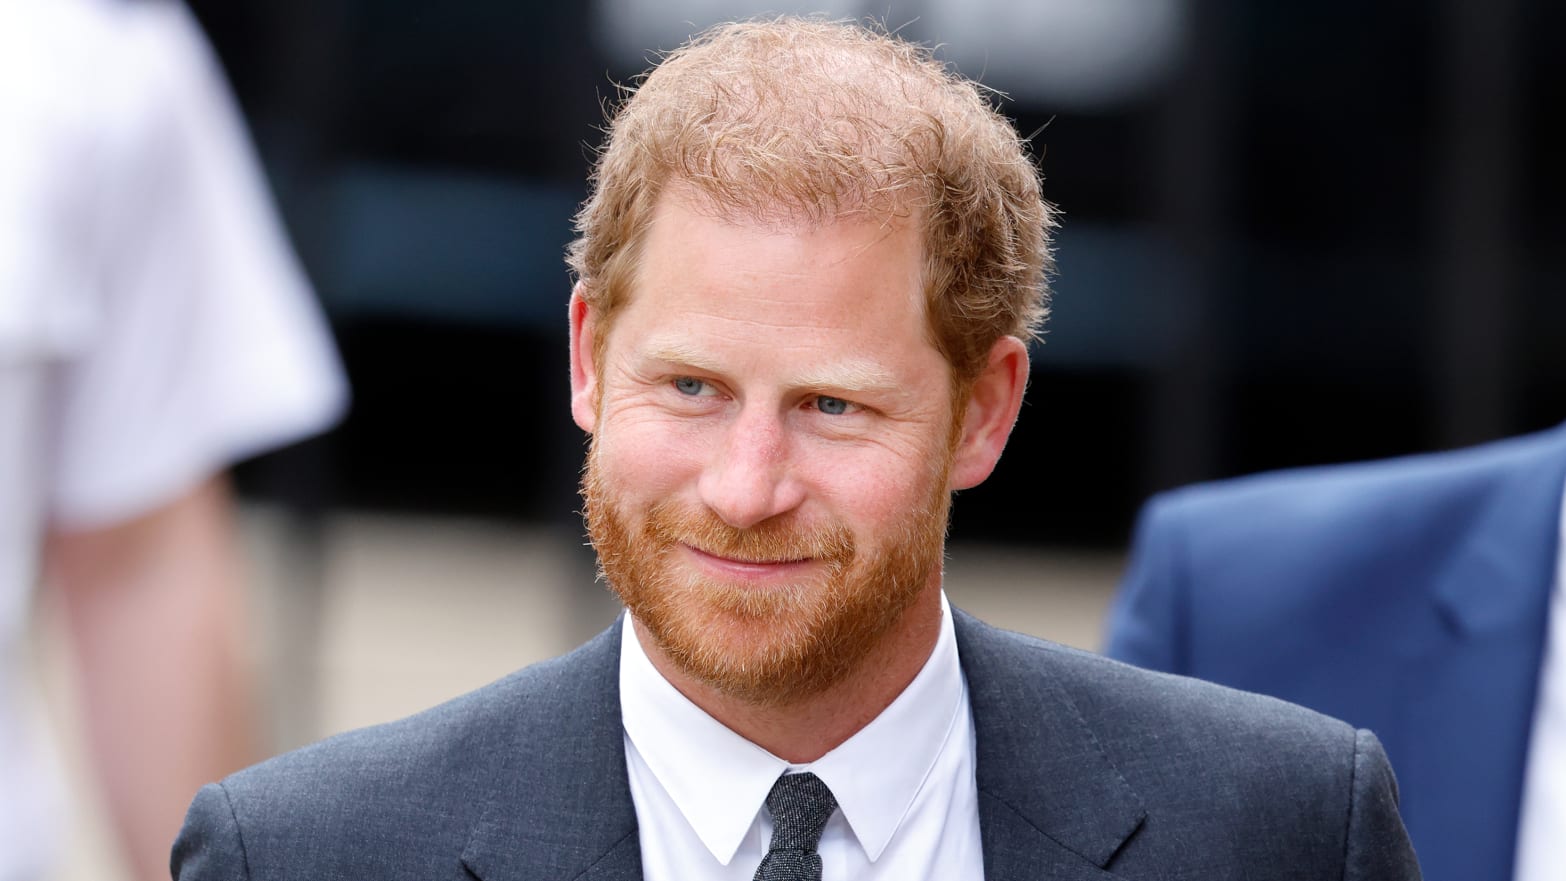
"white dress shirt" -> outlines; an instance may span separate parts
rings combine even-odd
[[[1566,490],[1563,495],[1555,582],[1551,593],[1546,643],[1527,762],[1513,881],[1557,881],[1566,875],[1566,799]]]
[[[975,739],[966,683],[960,667],[951,614],[943,594],[941,631],[932,654],[914,680],[879,716],[837,748],[808,765],[794,765],[767,752],[722,725],[682,695],[650,663],[628,619],[623,630],[620,685],[630,787],[638,819],[645,881],[750,881],[767,849],[773,827],[763,802],[776,779],[785,772],[812,771],[831,789],[839,804],[824,830],[819,849],[823,864],[823,881],[953,881],[983,878],[975,771]]]

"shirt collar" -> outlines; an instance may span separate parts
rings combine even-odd
[[[878,860],[909,811],[962,713],[967,713],[967,690],[961,674],[951,613],[943,592],[939,636],[930,657],[912,682],[882,713],[838,747],[809,765],[791,765],[728,729],[690,701],[658,673],[641,646],[629,620],[623,628],[620,673],[622,717],[627,737],[706,847],[721,864],[729,864],[751,828],[776,778],[786,771],[813,771],[832,790],[846,821],[871,861]]]

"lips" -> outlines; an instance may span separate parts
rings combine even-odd
[[[768,566],[810,562],[811,558],[807,557],[799,557],[768,559],[761,558],[755,559],[742,558],[713,551],[709,551],[686,543],[685,547],[697,554],[730,564],[743,565]]]
[[[750,560],[738,559],[708,552],[689,544],[681,544],[681,546],[700,566],[732,578],[738,578],[743,580],[776,578],[794,576],[815,563],[810,557],[773,560]]]

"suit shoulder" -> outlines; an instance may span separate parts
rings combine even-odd
[[[1354,742],[1354,728],[1344,722],[1290,702],[1189,677],[1143,669],[1094,653],[992,628],[991,637],[1017,670],[1047,677],[1058,685],[1083,718],[1109,746],[1125,733],[1132,739],[1122,745],[1145,758],[1164,750],[1173,754],[1227,743],[1230,756],[1253,753],[1262,757],[1273,751],[1341,753]],[[1137,732],[1160,731],[1151,747]]]
[[[1124,868],[1146,870],[1189,863],[1192,840],[1256,841],[1255,860],[1235,852],[1217,856],[1210,877],[1241,877],[1229,871],[1240,866],[1341,866],[1356,805],[1375,803],[1385,823],[1396,824],[1395,787],[1374,735],[1297,705],[1188,678],[1139,669],[1100,656],[993,629],[969,619],[958,634],[979,740],[979,790],[1080,852],[1102,859],[1120,848],[1121,834],[1133,837],[1119,855]],[[1105,837],[1101,827],[1080,827],[1077,813],[1059,810],[1062,791],[1090,797],[1122,833]]]
[[[522,763],[545,764],[576,747],[561,731],[590,724],[588,718],[619,711],[615,678],[619,628],[614,628],[570,654],[524,668],[500,680],[428,710],[400,720],[344,733],[267,760],[231,776],[222,782],[240,820],[266,826],[277,820],[296,827],[310,814],[320,824],[350,814],[364,815],[355,806],[405,804],[438,817],[444,803],[466,800],[491,788],[495,774]],[[459,813],[455,803],[447,814]]]
[[[1266,529],[1275,521],[1292,532],[1315,524],[1340,525],[1358,518],[1381,518],[1393,513],[1433,505],[1474,506],[1500,484],[1539,470],[1566,470],[1566,426],[1549,431],[1452,451],[1421,454],[1380,460],[1275,471],[1195,485],[1160,494],[1149,505],[1146,517],[1172,517],[1201,522],[1248,522],[1253,529]]]

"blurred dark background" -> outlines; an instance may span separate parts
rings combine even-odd
[[[878,17],[1008,96],[1002,105],[1041,156],[1047,196],[1065,212],[1049,340],[1037,351],[1030,400],[996,477],[957,502],[953,536],[1045,544],[1119,545],[1147,493],[1191,481],[1267,469],[1447,448],[1550,426],[1566,418],[1566,274],[1562,107],[1566,107],[1566,4],[1545,0],[1240,3],[1235,0],[927,0],[821,6],[836,15]],[[741,1],[541,3],[489,0],[193,0],[246,110],[292,235],[332,319],[356,390],[352,417],[332,436],[252,464],[241,476],[246,491],[304,504],[481,514],[571,525],[583,442],[567,411],[564,243],[615,88],[701,24],[760,11]]]

